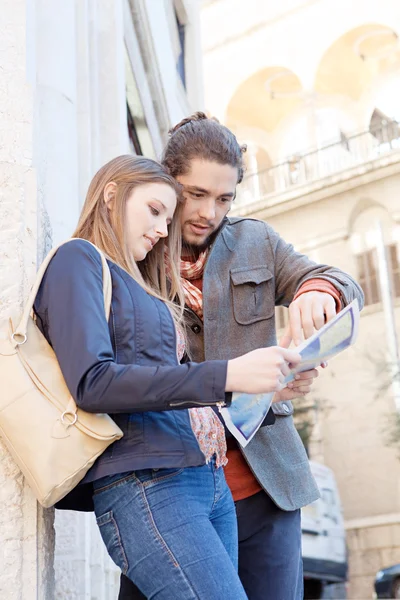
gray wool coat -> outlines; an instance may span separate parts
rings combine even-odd
[[[260,347],[267,347],[276,344],[275,305],[289,305],[298,289],[305,281],[316,277],[330,281],[340,292],[345,305],[357,298],[361,309],[363,305],[363,294],[361,289],[351,277],[338,269],[314,262],[294,250],[293,245],[286,243],[266,222],[245,218],[227,218],[212,246],[205,268],[203,283],[203,323],[193,312],[189,310],[188,335],[192,361],[220,359],[231,359]],[[285,511],[295,510],[312,502],[319,497],[319,491],[310,470],[307,455],[294,425],[292,403],[286,401],[272,404],[276,419],[273,425],[262,427],[242,452],[251,469],[262,487],[278,506]]]

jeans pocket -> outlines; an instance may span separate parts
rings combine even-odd
[[[128,570],[128,562],[122,541],[119,528],[112,511],[110,511],[100,516],[95,518],[103,540],[110,556],[114,562],[121,570],[123,574],[126,574]]]

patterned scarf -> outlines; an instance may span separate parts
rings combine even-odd
[[[203,302],[202,291],[190,282],[193,280],[199,279],[202,277],[205,265],[208,255],[209,249],[205,249],[198,257],[197,261],[193,262],[189,260],[185,260],[181,259],[180,264],[180,271],[181,277],[180,282],[183,289],[186,303],[197,315],[201,320],[203,317]],[[166,248],[165,253],[166,274],[169,276],[170,272],[167,257],[168,259],[168,251]]]
[[[201,290],[191,283],[191,280],[196,280],[202,277],[209,250],[205,249],[198,257],[197,261],[193,262],[181,259],[180,264],[181,284],[183,288],[185,297],[186,303],[197,315],[201,319],[203,319],[203,295]]]

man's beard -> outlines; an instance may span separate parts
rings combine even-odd
[[[191,259],[197,259],[201,252],[203,252],[211,243],[211,239],[215,232],[212,233],[203,243],[199,244],[193,244],[186,242],[182,239],[182,253],[186,258]]]
[[[182,254],[185,258],[197,260],[197,259],[202,252],[212,245],[222,226],[222,222],[221,225],[214,231],[200,244],[194,244],[187,242],[182,237]]]

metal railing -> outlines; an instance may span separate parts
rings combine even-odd
[[[247,175],[238,188],[237,200],[235,204],[239,208],[263,199],[267,196],[278,194],[298,186],[317,181],[388,154],[400,148],[400,122],[396,121],[383,122],[379,127],[347,137],[341,134],[341,139],[331,144],[309,152],[292,155],[284,162],[261,171]]]

